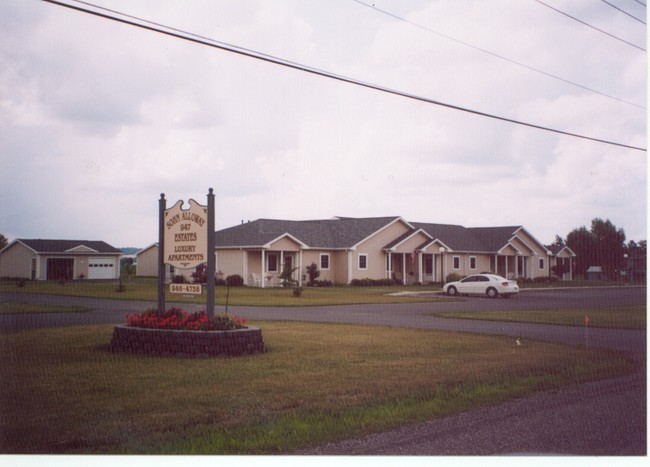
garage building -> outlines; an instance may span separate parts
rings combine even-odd
[[[120,272],[120,257],[123,253],[118,249],[102,241],[74,240],[20,239],[16,239],[0,251],[0,277],[21,278],[33,280],[118,279]]]

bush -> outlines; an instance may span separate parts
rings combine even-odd
[[[317,264],[312,262],[311,265],[307,266],[306,270],[309,277],[309,285],[313,287],[316,281],[316,280],[320,275]]]
[[[187,282],[186,278],[182,275],[174,275],[172,279],[172,283],[177,284],[183,284]]]
[[[355,279],[351,280],[350,285],[353,286],[365,287],[382,286],[391,286],[397,283],[390,279],[377,279],[365,278],[363,279]]]
[[[235,274],[226,277],[225,284],[227,286],[242,286],[244,285],[244,281],[243,277],[237,274]]]
[[[457,273],[450,273],[446,276],[445,281],[445,283],[454,282],[458,281],[462,279],[462,276]]]
[[[313,285],[317,287],[332,287],[333,284],[332,281],[328,280],[315,280]]]

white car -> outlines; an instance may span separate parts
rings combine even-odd
[[[495,298],[500,295],[507,298],[518,293],[519,289],[517,282],[505,278],[494,274],[475,274],[458,281],[448,283],[443,286],[443,292],[451,296],[464,295],[486,295],[490,298]]]

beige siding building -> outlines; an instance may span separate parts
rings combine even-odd
[[[0,277],[24,278],[31,280],[118,279],[120,272],[120,258],[122,252],[102,241],[68,240],[17,239],[5,247],[0,253]]]
[[[293,278],[301,284],[308,280],[307,267],[315,263],[320,274],[318,280],[347,285],[356,279],[386,279],[403,284],[443,283],[448,275],[454,273],[461,276],[489,272],[517,280],[550,277],[552,268],[558,261],[571,262],[572,256],[565,248],[558,258],[522,226],[471,228],[456,225],[409,222],[400,217],[362,218],[337,217],[325,220],[297,221],[261,219],[215,232],[216,269],[221,277],[237,274],[243,278],[246,285],[261,287],[281,286],[280,276],[285,266],[294,269]],[[157,275],[157,243],[138,253],[138,275]],[[567,279],[572,278],[570,272],[561,277]]]

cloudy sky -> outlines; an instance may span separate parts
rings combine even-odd
[[[215,188],[217,230],[256,218],[317,219],[338,216],[400,216],[410,221],[458,224],[469,226],[523,225],[545,244],[600,216],[625,229],[629,241],[647,239],[647,152],[534,129],[344,83],[118,23],[36,0],[0,0],[0,232],[9,238],[102,239],[117,247],[143,247],[157,241],[158,198],[164,192],[169,206],[192,197],[204,205],[209,187]],[[603,2],[592,0],[546,0],[565,15],[533,0],[368,0],[367,5],[351,0],[90,0],[96,5],[208,38],[350,78],[480,112],[644,149],[646,145],[646,51],[646,25]],[[645,21],[647,8],[636,0],[609,0],[629,14]]]

